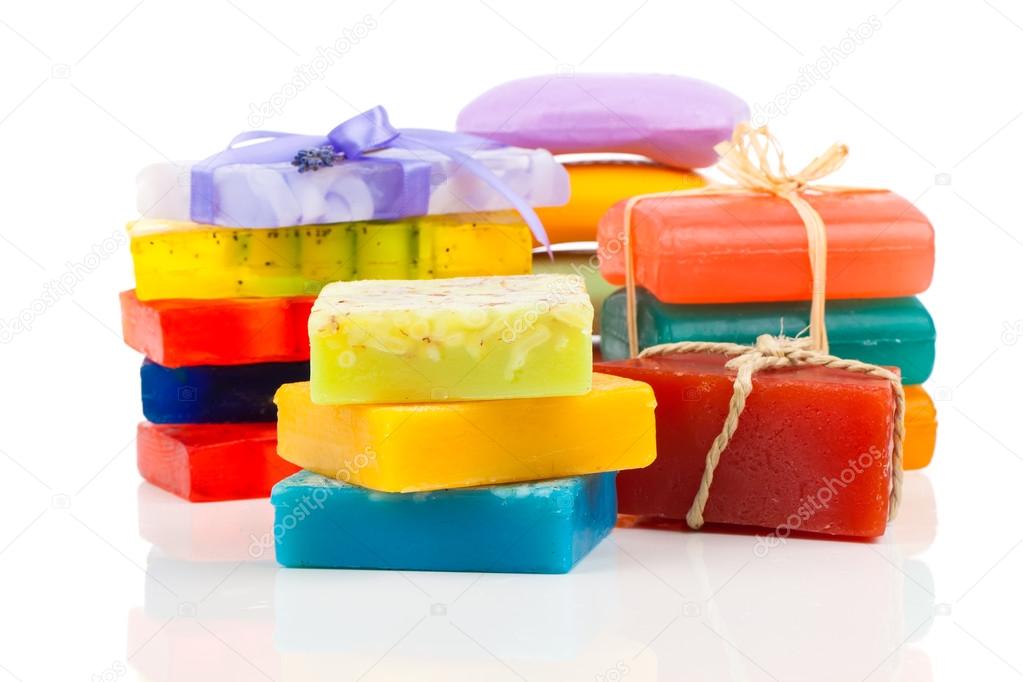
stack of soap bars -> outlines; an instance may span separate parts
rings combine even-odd
[[[195,502],[268,496],[272,485],[298,468],[277,457],[274,394],[280,385],[309,379],[309,350],[306,326],[315,296],[327,282],[362,279],[425,279],[530,273],[532,240],[529,228],[504,195],[448,157],[429,150],[387,149],[315,168],[290,162],[225,164],[211,171],[201,191],[196,179],[197,168],[210,168],[210,161],[189,165],[157,164],[139,175],[139,208],[145,217],[128,226],[137,288],[121,294],[124,339],[147,357],[141,369],[142,405],[146,421],[138,426],[138,466],[149,482]],[[563,203],[568,191],[566,173],[548,152],[507,147],[456,135],[463,151],[530,207]]]
[[[592,371],[592,308],[581,278],[570,274],[428,280],[339,282],[322,289],[308,321],[311,362],[310,381],[285,384],[277,391],[279,455],[303,470],[274,486],[276,556],[284,566],[552,573],[567,572],[609,532],[616,520],[615,471],[647,466],[655,458],[654,397],[648,384]]]
[[[789,523],[794,512],[799,530],[870,537],[882,534],[887,515],[893,404],[889,383],[836,370],[801,368],[789,371],[754,375],[754,389],[739,427],[716,472],[706,516],[711,521],[772,527]],[[752,344],[760,334],[796,336],[807,329],[812,281],[804,225],[789,201],[763,194],[670,196],[636,202],[632,213],[639,349],[680,340]],[[933,229],[927,219],[905,199],[886,191],[849,191],[808,196],[828,228],[826,321],[832,355],[898,368],[906,387],[905,469],[925,466],[932,456],[935,426],[933,405],[919,384],[929,377],[934,361],[935,328],[927,311],[915,296],[929,287],[934,263]],[[598,369],[650,382],[658,396],[658,460],[651,468],[618,478],[622,512],[682,518],[694,496],[708,446],[722,426],[732,382],[723,357],[695,354],[628,360],[628,347],[625,291],[606,300],[601,333],[604,364]],[[624,228],[625,208],[620,203],[602,219],[599,236],[602,246],[616,241]],[[602,273],[612,283],[623,283],[626,265],[621,250],[603,250]]]

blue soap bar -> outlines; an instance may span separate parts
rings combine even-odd
[[[168,368],[146,359],[140,370],[143,414],[150,422],[179,424],[200,423],[272,422],[276,420],[276,408],[273,402],[274,393],[282,384],[309,380],[309,362],[264,363],[227,366],[199,366]]]
[[[829,300],[826,307],[826,322],[832,355],[879,365],[900,367],[905,385],[922,383],[931,375],[935,359],[935,328],[930,314],[916,297],[906,298]],[[805,330],[809,323],[810,302],[806,301],[724,304],[665,304],[645,290],[637,288],[637,321],[640,349],[663,343],[686,341],[727,342],[751,345],[760,334],[783,334],[794,336]],[[605,361],[628,358],[625,290],[619,290],[605,300],[601,320],[601,351]]]
[[[270,497],[275,509],[274,531],[277,562],[288,567],[348,568],[520,573],[566,573],[610,532],[616,520],[615,472],[527,483],[415,493],[384,493],[361,488],[303,470],[276,484]]]

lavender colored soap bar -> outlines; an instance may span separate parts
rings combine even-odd
[[[618,152],[643,155],[665,165],[681,168],[697,168],[711,165],[717,161],[714,145],[729,138],[736,124],[749,118],[749,108],[739,97],[713,84],[683,76],[660,74],[582,73],[573,75],[539,76],[511,81],[497,86],[479,96],[460,112],[457,123],[457,130],[508,144],[544,148],[558,154]]]
[[[393,220],[413,216],[497,211],[515,208],[500,194],[463,164],[431,150],[406,150],[395,148],[378,151],[311,172],[299,173],[290,162],[224,165],[213,171],[212,224],[231,227],[275,227],[377,220]],[[560,206],[568,200],[569,184],[566,171],[546,150],[509,147],[463,135],[458,150],[477,160],[531,207]],[[193,162],[154,164],[142,170],[137,179],[137,207],[144,217],[190,221],[191,189],[189,180]]]
[[[371,491],[303,470],[276,484],[270,499],[275,508],[274,531],[277,561],[287,567],[457,571],[518,573],[566,573],[608,534],[616,522],[615,472],[527,483],[418,493],[386,493]]]

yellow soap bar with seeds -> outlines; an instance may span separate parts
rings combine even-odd
[[[450,401],[576,395],[589,391],[592,368],[592,335],[593,309],[583,281],[578,275],[550,274],[501,277],[472,277],[447,279],[337,282],[322,289],[309,317],[311,394],[314,401],[323,404]]]
[[[139,300],[174,299],[206,299],[316,295],[329,282],[359,279],[425,279],[467,276],[528,274],[531,269],[531,232],[514,211],[482,214],[439,215],[388,222],[368,222],[274,228],[230,228],[178,221],[142,219],[128,225],[136,278],[136,294]]]
[[[581,396],[450,403],[352,405],[318,405],[311,400],[308,382],[284,384],[274,397],[278,408],[278,453],[282,458],[308,470],[352,484],[384,492],[413,492],[538,480],[645,467],[655,459],[655,397],[646,383],[594,372],[591,391]]]

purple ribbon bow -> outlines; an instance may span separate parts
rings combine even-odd
[[[472,144],[484,149],[502,147],[499,143],[463,134],[432,130],[396,129],[390,124],[385,108],[377,106],[338,125],[324,137],[268,131],[249,131],[236,136],[226,149],[193,166],[191,172],[190,216],[194,222],[213,224],[215,212],[215,196],[213,174],[216,168],[230,164],[263,164],[289,162],[300,152],[328,147],[345,160],[357,160],[382,149],[393,148],[409,150],[426,149],[442,154],[456,162],[503,196],[527,223],[536,239],[549,249],[549,239],[539,218],[533,209],[504,182],[483,164],[457,148]],[[405,191],[418,194],[412,200],[423,206],[429,205],[429,183],[406,182]],[[402,164],[405,180],[412,171]],[[253,140],[261,140],[242,147],[236,145]]]

